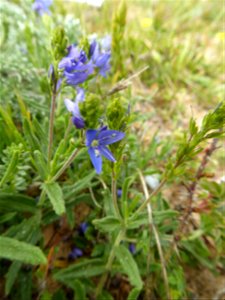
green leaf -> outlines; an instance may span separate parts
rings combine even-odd
[[[42,264],[46,264],[47,260],[40,248],[37,247],[23,242],[21,242],[12,238],[4,237],[0,237],[0,257],[14,261],[17,260],[26,263],[34,265]]]
[[[130,252],[125,246],[121,245],[117,247],[115,252],[116,256],[120,263],[122,267],[124,272],[128,275],[130,282],[130,283],[138,289],[141,290],[143,285],[137,264]]]
[[[86,297],[85,288],[81,281],[79,280],[75,280],[74,283],[74,288],[73,288],[75,292],[75,295],[76,299],[84,300],[88,299]]]
[[[10,293],[11,289],[14,284],[19,272],[20,268],[22,267],[22,263],[18,261],[14,261],[11,265],[6,275],[5,292],[6,296],[7,295]]]
[[[47,178],[48,174],[47,162],[45,161],[43,156],[39,150],[35,150],[34,153],[34,158],[33,163],[35,166],[39,174],[43,181],[44,180]]]
[[[99,220],[93,220],[93,222],[92,222],[97,229],[104,232],[111,232],[116,230],[120,228],[121,226],[119,219],[118,219],[114,217],[108,216],[110,217],[106,217]]]
[[[14,173],[17,167],[17,165],[19,157],[19,153],[18,151],[14,151],[14,152],[9,163],[7,168],[0,182],[0,187],[4,185],[4,183],[8,181],[9,180],[10,180],[11,175]]]
[[[84,177],[80,180],[78,180],[75,184],[63,187],[63,191],[65,192],[65,197],[68,198],[69,198],[74,195],[81,191],[81,190],[85,188],[90,187],[91,181],[95,176],[96,175],[95,171],[93,171],[85,177]]]
[[[33,127],[31,122],[27,119],[23,119],[23,125],[24,133],[29,145],[33,151],[34,150],[40,149],[40,143],[38,139],[35,135]]]
[[[74,285],[74,279],[85,278],[96,276],[101,274],[105,272],[105,263],[100,259],[93,259],[89,260],[86,260],[76,264],[72,265],[65,269],[59,271],[54,275],[54,279],[62,282],[70,287]]]
[[[141,290],[139,288],[135,288],[131,290],[128,296],[127,300],[137,300],[137,299],[139,295]]]
[[[5,213],[7,214],[0,215],[0,224],[7,222],[14,218],[17,213],[15,212],[11,212],[9,213]]]
[[[63,198],[63,194],[61,188],[58,183],[55,182],[51,183],[52,182],[47,182],[42,185],[43,188],[46,192],[50,200],[54,210],[56,213],[56,214],[60,215],[64,213],[65,213],[65,204]]]
[[[32,198],[21,194],[1,193],[0,194],[0,210],[3,211],[10,211],[27,212],[34,213],[38,210],[36,206],[35,200]]]

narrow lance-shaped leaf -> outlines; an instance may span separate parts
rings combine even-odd
[[[54,279],[64,283],[69,286],[71,287],[71,284],[73,284],[75,279],[91,277],[99,275],[105,272],[105,262],[100,259],[92,259],[88,260],[85,260],[79,263],[77,263],[57,272],[54,276]]]
[[[46,163],[42,154],[39,150],[35,150],[34,153],[34,160],[33,162],[39,173],[40,177],[44,180],[45,180],[48,174],[47,163]]]
[[[42,185],[44,190],[45,190],[50,200],[54,210],[56,213],[56,214],[60,215],[64,213],[65,211],[65,204],[63,198],[63,194],[61,188],[58,183],[54,182],[47,182]]]
[[[45,264],[47,262],[46,258],[40,248],[37,247],[24,242],[19,241],[15,239],[6,237],[0,237],[0,257],[3,258],[15,261],[15,260],[34,265]]]
[[[15,151],[12,156],[9,164],[0,182],[0,187],[4,185],[3,184],[9,180],[11,175],[14,173],[17,167],[18,160],[19,156],[19,152],[17,151]]]
[[[121,245],[116,248],[116,253],[115,251],[116,256],[120,263],[123,269],[123,270],[128,276],[131,284],[141,290],[143,285],[139,271],[138,267],[133,257],[130,252],[125,246]]]

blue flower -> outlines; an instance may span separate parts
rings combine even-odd
[[[136,252],[136,247],[134,243],[130,243],[129,246],[129,251],[133,254],[137,253]]]
[[[83,252],[80,248],[74,247],[72,251],[69,253],[68,258],[72,260],[76,259],[77,258],[83,256]]]
[[[64,70],[63,74],[66,79],[66,82],[68,85],[75,86],[82,83],[88,79],[89,75],[91,75],[94,71],[94,66],[92,61],[88,61],[85,52],[75,45],[72,45],[67,48],[68,52],[67,56],[62,59],[59,64],[59,68]]]
[[[112,162],[116,161],[113,155],[109,149],[106,146],[114,143],[124,138],[125,134],[122,132],[114,130],[108,130],[107,127],[103,127],[98,130],[90,129],[86,131],[86,145],[88,148],[88,152],[93,165],[95,167],[97,174],[100,174],[102,170],[102,155]]]
[[[52,4],[53,0],[35,0],[35,1],[32,6],[33,10],[37,13],[42,16],[45,13],[50,14],[50,12],[49,8]]]
[[[81,115],[79,107],[79,103],[84,101],[85,93],[84,95],[84,90],[81,88],[77,87],[77,95],[75,101],[76,102],[69,100],[71,99],[65,99],[64,102],[66,107],[68,111],[72,113],[72,121],[76,128],[80,129],[84,128],[85,124],[84,120]]]
[[[120,198],[122,195],[122,189],[117,189],[117,196]]]
[[[106,77],[107,73],[108,72],[109,72],[111,65],[110,67],[111,52],[110,48],[111,44],[111,38],[108,36],[101,40],[101,44],[96,42],[96,40],[92,41],[92,42],[89,49],[89,56],[90,56],[93,63],[99,70],[99,74],[104,77]]]
[[[82,235],[84,235],[87,230],[88,226],[87,222],[84,222],[80,224],[79,227],[79,233]]]

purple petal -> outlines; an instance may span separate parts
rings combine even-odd
[[[133,254],[135,254],[136,250],[136,247],[134,243],[130,243],[129,246],[129,251]]]
[[[72,73],[64,72],[64,76],[65,74],[67,84],[76,86],[77,85],[82,83],[87,79],[88,75],[88,74],[83,72],[83,73],[79,72],[75,73]]]
[[[111,54],[109,53],[105,53],[101,55],[96,59],[95,64],[96,66],[100,68],[105,66],[106,64],[109,60],[111,56]]]
[[[85,94],[84,89],[83,89],[79,87],[76,88],[77,92],[76,101],[79,102],[83,102],[85,97]]]
[[[83,234],[84,235],[87,230],[88,227],[88,223],[86,222],[84,222],[79,225],[79,230],[80,234]]]
[[[89,155],[93,165],[98,175],[99,174],[100,174],[102,170],[102,158],[100,154],[98,149],[96,148],[94,149],[93,147],[89,147],[88,150]]]
[[[97,43],[96,42],[95,48],[91,57],[94,63],[95,63],[95,62],[98,58],[100,54],[101,56],[99,44]]]
[[[117,196],[120,198],[122,195],[122,189],[117,189]]]
[[[96,40],[93,40],[90,45],[89,52],[89,56],[92,57],[94,53],[95,49],[97,45],[97,44]]]
[[[111,37],[110,35],[106,35],[105,37],[101,39],[101,45],[103,50],[108,51],[110,50],[111,46]]]
[[[114,130],[103,130],[105,131],[100,131],[98,136],[97,139],[99,140],[99,144],[102,145],[107,145],[112,144],[118,141],[119,141],[125,137],[125,134],[122,132]]]
[[[61,78],[60,77],[57,81],[56,88],[57,93],[61,85],[63,79]]]
[[[85,123],[82,117],[73,116],[72,119],[73,124],[75,125],[77,129],[81,129],[85,127]]]
[[[65,107],[66,105],[67,110],[73,114],[77,113],[76,112],[76,103],[72,101],[69,99],[65,99],[64,101]]]
[[[90,147],[94,139],[96,139],[96,134],[97,136],[98,131],[93,129],[90,129],[86,131],[86,146]]]
[[[59,63],[58,65],[59,69],[63,69],[67,68],[72,67],[72,63],[71,58],[67,57],[64,57]]]
[[[74,59],[79,59],[80,54],[80,50],[77,46],[72,44],[73,45],[68,46],[67,48],[68,52],[67,57],[71,59],[69,60]]]
[[[117,162],[116,161],[113,155],[110,150],[106,147],[101,145],[101,146],[98,147],[99,150],[101,154],[109,160],[113,162]]]

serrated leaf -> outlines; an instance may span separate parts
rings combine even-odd
[[[0,237],[0,257],[14,261],[16,260],[25,263],[31,264],[33,265],[46,264],[47,260],[40,248],[37,247],[24,242],[21,242],[15,239],[6,237]]]
[[[123,270],[128,276],[131,284],[136,287],[140,290],[142,289],[143,284],[139,271],[137,264],[130,252],[125,246],[121,245],[117,247],[115,252],[116,256],[120,263],[123,269]]]
[[[63,198],[63,194],[61,188],[58,183],[54,182],[53,183],[49,182],[42,184],[43,189],[46,191],[54,210],[56,214],[60,215],[64,213],[65,213],[65,204]]]
[[[99,220],[93,220],[93,222],[94,226],[101,231],[106,232],[111,232],[116,230],[120,228],[121,226],[119,219],[109,216],[111,217],[106,217]]]

